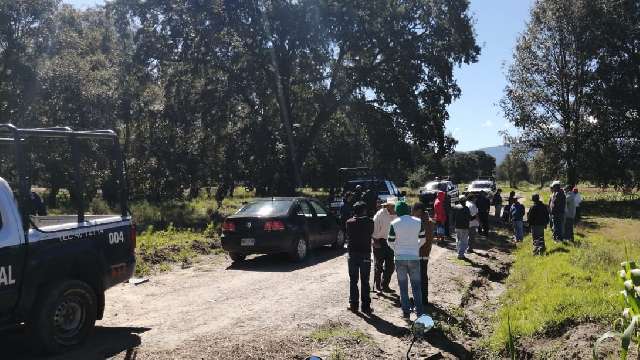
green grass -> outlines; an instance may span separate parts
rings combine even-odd
[[[336,340],[351,340],[359,343],[363,342],[367,343],[372,341],[369,335],[358,329],[355,329],[345,324],[338,322],[330,321],[313,330],[309,336],[312,340],[324,343]]]
[[[505,351],[508,343],[508,309],[510,313],[511,329],[515,339],[544,335],[559,336],[564,326],[586,322],[608,322],[619,314],[618,290],[616,275],[620,262],[626,260],[625,247],[629,249],[631,258],[637,259],[640,255],[640,220],[632,219],[595,218],[588,220],[589,227],[577,227],[576,245],[555,244],[551,239],[550,231],[546,232],[547,255],[542,257],[532,255],[531,237],[529,235],[515,252],[515,261],[506,284],[507,290],[502,299],[503,306],[495,318],[494,331],[488,341],[491,351]]]

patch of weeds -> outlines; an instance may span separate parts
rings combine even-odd
[[[509,319],[513,338],[522,340],[538,336],[558,337],[570,326],[586,322],[604,322],[614,319],[618,312],[618,299],[613,294],[617,294],[616,271],[620,262],[628,258],[639,258],[640,251],[640,220],[604,218],[605,219],[592,219],[596,226],[582,227],[578,240],[581,245],[559,244],[552,241],[549,229],[545,233],[547,252],[545,256],[533,256],[531,249],[531,237],[527,236],[524,243],[515,250],[515,261],[506,282],[507,289],[500,301],[504,304],[509,304],[509,311],[503,306],[497,313],[494,320],[494,330],[489,340],[489,348],[495,352],[503,352],[507,349],[509,340]],[[625,255],[625,244],[629,250],[629,254]]]
[[[339,340],[337,341],[343,340],[352,341],[358,343],[368,343],[372,342],[371,337],[362,331],[358,329],[353,328],[348,325],[338,322],[330,321],[315,329],[309,336],[312,340],[323,343]]]
[[[202,233],[194,231],[190,229],[176,229],[171,223],[166,230],[161,231],[157,231],[151,226],[145,231],[138,235],[136,252],[137,258],[137,264],[136,275],[147,275],[154,270],[165,271],[170,268],[170,264],[180,264],[183,268],[191,266],[197,256],[215,253],[220,253],[223,251],[219,247],[219,238],[207,238]]]

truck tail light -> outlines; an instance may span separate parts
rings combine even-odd
[[[131,229],[131,237],[130,235],[131,246],[132,252],[134,252],[137,246],[137,232],[136,225],[134,224],[132,224]]]
[[[265,222],[264,229],[266,231],[281,231],[285,230],[285,226],[283,222],[279,220],[270,220]]]
[[[222,229],[223,231],[234,232],[236,231],[236,226],[234,222],[227,220],[225,220],[222,225]]]

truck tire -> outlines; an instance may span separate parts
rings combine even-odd
[[[57,354],[62,353],[84,342],[95,326],[97,315],[97,302],[95,293],[91,287],[82,281],[74,280],[62,280],[45,287],[39,294],[34,309],[32,319],[28,325],[30,333],[35,339],[43,352],[50,354]]]
[[[229,255],[229,256],[233,262],[241,262],[246,259],[246,255],[244,254],[234,252],[230,252]]]

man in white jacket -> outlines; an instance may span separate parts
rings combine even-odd
[[[408,280],[410,280],[417,316],[424,314],[424,310],[422,301],[420,261],[420,256],[419,249],[425,242],[425,230],[421,219],[414,217],[410,215],[411,210],[405,202],[398,202],[395,207],[398,218],[392,221],[388,238],[389,244],[394,251],[396,271],[400,290],[400,297],[403,316],[406,320],[410,320],[410,308],[408,290]]]
[[[389,246],[387,240],[389,233],[391,222],[397,218],[395,211],[396,198],[389,198],[382,206],[373,217],[374,225],[374,232],[372,236],[373,240],[374,266],[374,288],[379,292],[393,292],[389,287],[391,277],[395,268],[393,251]]]

